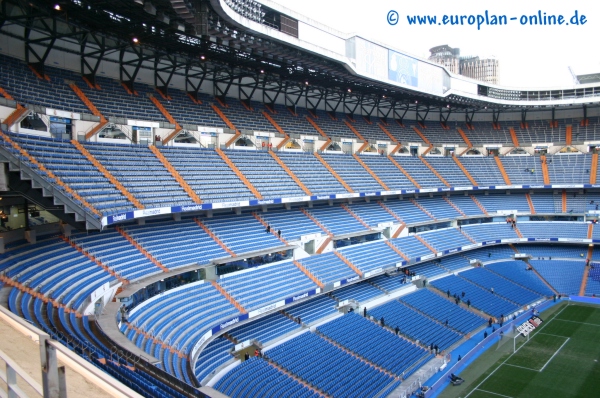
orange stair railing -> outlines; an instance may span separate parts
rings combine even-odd
[[[146,257],[157,267],[161,269],[161,270],[166,273],[170,270],[166,267],[157,259],[149,252],[143,247],[130,235],[122,228],[118,226],[114,227],[129,243],[135,247]]]
[[[71,143],[107,178],[125,197],[139,209],[144,209],[143,204],[136,199],[106,168],[80,143],[76,140],[72,140]]]
[[[590,170],[590,184],[596,184],[597,175],[598,167],[598,155],[599,154],[596,153],[592,154],[592,162]]]
[[[505,184],[510,185],[512,185],[511,181],[507,174],[505,170],[502,162],[499,156],[494,156],[495,161],[500,172],[504,180]]]
[[[10,137],[0,130],[0,136],[22,155],[28,159],[31,163],[37,166],[39,170],[43,172],[58,185],[62,187],[65,191],[71,195],[77,200],[81,202],[83,206],[89,209],[93,213],[99,217],[101,217],[102,213],[96,209],[88,202],[76,192],[62,181],[61,179],[48,169],[24,149],[17,143],[10,138]]]
[[[306,268],[299,262],[295,260],[293,260],[293,264],[299,269],[316,284],[322,289],[325,285],[317,278]]]
[[[269,153],[273,158],[286,172],[298,185],[303,191],[303,192],[309,196],[312,196],[312,193],[297,176],[293,172],[281,159],[275,152],[271,151],[269,151]]]
[[[432,172],[442,183],[448,187],[452,187],[451,186],[439,173],[431,164],[429,164],[423,156],[420,157],[420,159]]]
[[[214,281],[210,281],[210,282],[213,286],[217,290],[233,305],[243,314],[247,313],[247,312],[243,306],[234,298],[221,286],[215,281],[213,280]]]
[[[277,149],[281,149],[290,139],[289,135],[285,132],[281,126],[266,112],[265,111],[261,111],[261,113],[273,126],[278,132],[284,136],[284,139],[277,145]]]
[[[350,186],[345,182],[325,160],[319,153],[315,152],[313,154],[329,171],[340,183],[348,192],[352,193],[354,192]]]
[[[358,163],[379,183],[384,190],[388,191],[390,190],[386,184],[371,170],[357,154],[353,154],[353,156]]]
[[[401,171],[416,188],[420,189],[421,187],[416,181],[392,156],[388,155],[388,159]]]
[[[229,158],[221,149],[217,148],[215,150],[217,154],[221,157],[230,168],[253,194],[257,199],[262,200],[263,198],[261,194],[247,178],[243,174],[239,169]]]
[[[357,274],[362,278],[363,276],[363,274],[361,270],[359,269],[353,264],[345,257],[340,253],[338,251],[334,250],[334,254],[341,260]]]
[[[73,91],[88,108],[92,113],[94,115],[100,118],[100,122],[96,126],[86,133],[85,139],[88,140],[101,130],[108,122],[108,121],[97,108],[92,102],[75,83],[70,83],[69,85]]]
[[[200,219],[196,218],[194,218],[194,220],[199,227],[202,228],[205,233],[210,237],[224,250],[233,257],[237,256],[236,255],[231,249],[212,232]]]
[[[168,160],[160,151],[156,146],[150,144],[149,148],[163,165],[167,169],[188,195],[195,203],[200,204],[202,203],[201,199],[180,174]]]
[[[234,136],[229,139],[225,144],[226,148],[228,148],[237,141],[237,140],[241,135],[241,133],[236,127],[227,117],[215,104],[211,104],[211,107],[230,129],[235,131],[235,132]]]
[[[156,107],[171,124],[175,125],[175,129],[170,133],[162,141],[164,145],[173,139],[181,132],[182,128],[179,124],[157,98],[152,95],[149,95],[149,98]],[[161,95],[163,95],[162,93],[161,91]]]
[[[473,185],[474,186],[478,186],[477,182],[474,179],[462,163],[457,156],[452,156],[452,157],[454,161],[459,167],[465,175]]]
[[[517,137],[515,129],[512,127],[509,128],[509,129],[513,145],[516,147],[517,147],[521,146],[519,144],[518,137]]]

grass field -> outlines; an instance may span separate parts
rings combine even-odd
[[[505,344],[510,353],[505,350],[499,359],[496,354],[495,362],[490,367],[488,358],[488,370],[469,383],[467,368],[464,376],[467,382],[459,387],[449,386],[439,397],[484,398],[550,398],[585,398],[600,397],[600,308],[582,305],[569,305],[565,304],[546,317],[542,314],[545,321],[531,336],[528,342],[521,339],[516,352],[512,352],[512,342]],[[469,367],[482,367],[479,359]]]

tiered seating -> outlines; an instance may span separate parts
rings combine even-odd
[[[271,264],[264,266],[221,276],[217,282],[247,310],[257,309],[285,298],[317,288],[317,286],[290,261],[285,261],[281,263]]]
[[[354,128],[358,130],[365,139],[369,142],[374,144],[377,141],[390,141],[390,139],[377,125],[380,121],[379,117],[371,116],[370,124],[360,115],[354,115],[354,122],[351,122]]]
[[[587,237],[588,223],[558,222],[554,221],[552,222],[518,222],[517,226],[524,237],[545,238],[557,237],[566,238],[575,238],[584,239]]]
[[[41,106],[69,112],[84,113],[91,114],[87,108],[79,99],[68,85],[64,81],[65,78],[74,80],[80,79],[76,74],[72,72],[51,67],[52,66],[45,66],[45,71],[51,81],[39,79],[28,68],[26,63],[9,56],[0,55],[0,86],[4,89],[20,104],[40,105]]]
[[[530,156],[506,156],[501,159],[506,172],[509,177],[512,184],[542,184],[544,183],[541,163],[539,158]]]
[[[587,184],[590,180],[589,176],[591,167],[591,156],[580,154],[573,154],[571,155],[561,155],[549,157],[547,159],[547,163],[550,180],[553,184]]]
[[[288,167],[303,183],[311,192],[314,195],[327,195],[332,194],[347,193],[347,191],[342,185],[317,158],[310,154],[290,152],[278,152],[279,157]]]
[[[132,209],[134,206],[106,177],[69,142],[50,139],[42,137],[36,137],[24,135],[10,134],[11,138],[80,195],[84,199],[98,210],[106,213],[110,213]]]
[[[463,125],[462,129],[466,134],[473,145],[496,144],[512,144],[511,134],[507,128],[503,128],[499,130],[493,130],[490,122],[471,122],[475,130],[468,130]]]
[[[359,139],[348,127],[342,120],[347,117],[343,114],[334,114],[335,120],[333,120],[325,111],[319,110],[315,110],[317,118],[310,116],[316,123],[329,137],[333,138],[335,137],[340,138]]]
[[[414,205],[411,201],[406,199],[402,200],[389,201],[385,202],[386,206],[389,208],[407,224],[411,224],[423,222],[429,222],[433,219],[430,217],[418,207]]]
[[[451,157],[433,156],[427,156],[426,161],[448,182],[451,186],[460,187],[469,186],[473,185],[453,159]]]
[[[341,207],[337,206],[320,206],[318,207],[314,207],[306,210],[316,219],[329,231],[334,235],[342,235],[350,233],[361,232],[368,230],[347,211]]]
[[[265,227],[251,215],[241,214],[243,215],[236,215],[222,216],[211,218],[206,218],[201,221],[228,247],[237,254],[247,253],[275,247],[280,247],[284,244],[276,238],[273,234],[265,232]]]
[[[382,290],[389,293],[394,291],[404,286],[403,279],[404,281],[405,276],[401,273],[393,275],[383,274],[369,279],[369,283],[370,283]]]
[[[489,195],[477,195],[475,196],[486,210],[489,213],[494,213],[500,210],[516,210],[523,213],[530,213],[529,205],[524,194],[511,193],[511,195],[494,193],[490,193]]]
[[[420,233],[418,235],[434,248],[441,251],[458,248],[464,246],[472,245],[474,243],[469,240],[455,228],[450,228]]]
[[[519,306],[506,300],[498,295],[494,294],[487,290],[479,287],[458,276],[451,275],[444,278],[431,282],[434,287],[444,292],[450,291],[451,295],[458,294],[463,302],[470,300],[472,306],[479,309],[484,312],[495,317],[500,317],[500,315],[507,315],[517,310]],[[465,296],[462,298],[462,292],[465,292]]]
[[[448,272],[435,261],[426,261],[428,262],[421,263],[414,266],[410,267],[410,270],[415,271],[416,275],[423,276],[429,278],[447,273]]]
[[[562,199],[557,200],[560,195],[556,194],[553,195],[548,193],[536,193],[530,195],[536,213],[540,214],[549,213],[562,213]],[[560,207],[556,207],[559,202],[561,203]]]
[[[482,268],[475,268],[461,273],[460,276],[461,276],[483,288],[488,289],[493,288],[493,293],[501,296],[522,306],[541,299],[541,296],[534,293],[515,284],[504,278]]]
[[[393,373],[400,376],[414,364],[428,355],[424,349],[402,338],[355,313],[350,313],[318,327],[317,332],[338,343],[351,351]],[[376,312],[376,308],[370,312]]]
[[[433,254],[432,251],[422,244],[418,239],[411,235],[405,237],[393,239],[390,239],[390,243],[411,259],[415,259],[416,258]]]
[[[250,191],[215,151],[211,150],[184,148],[170,146],[159,149],[162,153],[189,185],[198,195],[204,202],[213,202],[247,200],[256,199]]]
[[[535,270],[556,290],[561,294],[574,295],[578,295],[580,288],[585,265],[584,261],[530,260],[530,263]]]
[[[445,219],[454,219],[462,217],[460,213],[447,202],[441,198],[421,197],[415,200],[422,206],[438,220]]]
[[[305,108],[296,108],[296,116],[293,115],[285,106],[277,104],[273,106],[276,113],[272,113],[267,110],[267,112],[287,134],[308,135],[318,135],[311,124],[305,118],[308,113]]]
[[[146,207],[160,207],[193,204],[192,200],[170,173],[147,147],[134,145],[128,146],[116,144],[97,144],[85,143],[84,147],[114,176],[121,182],[126,189]]]
[[[358,275],[333,253],[327,253],[298,260],[303,266],[309,270],[309,272],[322,282],[326,284],[357,276]]]
[[[364,203],[348,204],[347,206],[356,214],[368,225],[372,227],[377,227],[379,223],[393,222],[395,223],[399,222],[392,215],[381,206],[378,203],[372,202],[370,203]]]
[[[233,358],[230,353],[234,347],[232,342],[223,337],[219,337],[212,341],[203,349],[198,357],[194,366],[194,374],[197,380],[200,382],[220,366]]]
[[[239,342],[250,340],[256,340],[264,344],[286,334],[300,329],[302,326],[279,313],[275,313],[258,320],[257,321],[240,326],[229,331],[228,334],[234,338]]]
[[[163,271],[151,262],[136,248],[129,243],[126,239],[117,232],[110,232],[88,235],[82,234],[78,234],[71,237],[71,241],[79,246],[116,272],[122,277],[131,281],[144,278]]]
[[[363,272],[363,273],[382,268],[394,268],[396,265],[404,260],[383,241],[376,241],[376,242],[351,246],[339,249],[339,252],[353,264]]]
[[[143,302],[129,313],[129,323],[146,332],[157,337],[166,344],[179,350],[185,354],[189,354],[195,343],[211,326],[220,321],[239,314],[236,308],[210,284],[202,281],[168,291]],[[160,359],[165,370],[174,375],[181,370],[177,367],[181,364],[177,355],[172,353],[161,344],[157,344],[150,339],[132,329],[130,330],[124,325],[122,331],[126,331],[125,335],[140,348]]]
[[[129,225],[124,228],[129,235],[155,258],[159,260],[164,266],[170,269],[195,264],[208,264],[210,260],[230,256],[227,252],[220,246],[192,220],[183,220],[177,223],[169,222],[152,223],[145,225]]]
[[[271,226],[271,228],[277,231],[282,230],[282,237],[287,241],[299,240],[304,235],[319,233],[323,234],[324,232],[321,228],[309,219],[305,214],[298,210],[268,210],[270,211],[260,213],[260,217]]]
[[[444,129],[441,125],[433,123],[428,123],[425,128],[418,127],[419,129],[428,139],[432,143],[436,145],[451,144],[464,144],[464,141],[461,136],[458,132],[456,128]]]
[[[207,127],[224,128],[228,127],[223,121],[214,111],[210,106],[212,103],[216,102],[213,97],[203,94],[198,93],[198,100],[202,103],[194,104],[184,91],[176,89],[169,88],[168,93],[170,100],[164,100],[159,93],[154,93],[154,97],[158,99],[171,116],[180,124],[198,125]]]
[[[492,246],[484,247],[466,252],[462,255],[470,259],[478,259],[484,262],[489,261],[500,259],[510,259],[516,252],[508,246],[501,245],[503,246]]]
[[[469,259],[461,254],[455,255],[434,260],[432,261],[437,261],[439,266],[451,272],[460,270],[470,266]],[[469,253],[471,252],[466,252]]]
[[[335,301],[326,295],[322,295],[315,299],[301,303],[285,309],[285,313],[293,317],[294,319],[299,317],[303,324],[307,325],[326,317],[337,313]]]
[[[225,153],[244,175],[261,194],[264,199],[269,199],[287,197],[305,196],[306,195],[295,182],[277,163],[267,152],[261,151],[254,151],[256,152],[227,150]]]
[[[217,382],[214,388],[227,396],[234,398],[240,398],[254,396],[290,396],[301,398],[313,398],[320,397],[320,394],[314,393],[297,381],[274,367],[269,365],[268,362],[260,358],[253,357],[233,369]],[[247,374],[253,375],[251,382],[248,382]]]
[[[356,192],[369,192],[382,191],[383,189],[381,185],[366,171],[364,167],[357,162],[351,155],[325,154],[321,154],[323,158],[344,181]]]
[[[423,188],[441,187],[444,186],[440,179],[431,172],[418,157],[408,156],[398,156],[394,158],[417,183]]]
[[[498,274],[514,282],[515,283],[546,297],[552,296],[553,294],[552,290],[536,275],[532,272],[527,270],[527,264],[518,260],[516,261],[506,261],[490,264],[486,266],[486,269],[490,271]]]
[[[335,299],[342,301],[347,299],[351,299],[355,300],[359,302],[364,302],[381,296],[385,293],[381,290],[368,283],[363,282],[357,283],[341,289],[335,290],[332,294]]]
[[[424,145],[424,141],[422,139],[413,129],[410,125],[406,124],[405,127],[400,126],[395,120],[390,120],[386,128],[395,138],[405,146],[409,146],[409,144],[419,144]]]
[[[332,396],[342,396],[349,395],[365,397],[375,397],[383,389],[395,380],[394,379],[357,358],[350,355],[313,333],[305,333],[266,352],[268,357],[280,366],[328,394]],[[307,347],[312,347],[308,351]]]
[[[587,253],[586,248],[580,246],[560,245],[555,244],[549,245],[541,244],[518,244],[514,246],[520,251],[518,252],[529,254],[534,257],[570,258],[583,258]]]
[[[488,186],[505,185],[505,183],[501,173],[493,157],[471,156],[460,156],[460,161],[477,183],[480,186]],[[471,134],[472,130],[468,133]]]
[[[167,122],[165,117],[148,98],[148,94],[157,94],[153,88],[145,84],[135,83],[135,89],[138,95],[131,95],[120,85],[118,81],[113,79],[97,76],[96,83],[100,85],[101,90],[90,89],[81,79],[76,79],[76,84],[86,95],[105,117],[116,117],[135,120],[150,121]]]
[[[227,107],[218,106],[219,108],[236,127],[241,130],[246,130],[262,132],[272,132],[276,133],[277,131],[261,113],[262,110],[266,110],[262,104],[252,101],[250,105],[252,110],[247,109],[240,103],[242,102],[232,99],[227,99]]]
[[[468,216],[481,215],[483,214],[482,209],[478,207],[476,203],[473,200],[470,195],[454,195],[449,198],[453,204],[457,206],[460,210]]]
[[[600,269],[596,263],[589,272],[587,281],[586,285],[585,294],[587,296],[591,295],[600,296]]]
[[[412,182],[385,156],[375,156],[362,154],[364,155],[360,155],[361,159],[386,185],[391,190],[412,189],[416,188]]]
[[[448,322],[447,326],[464,334],[471,332],[484,324],[487,321],[483,318],[454,304],[450,301],[442,297],[428,289],[420,289],[415,292],[400,298],[400,301],[412,307],[443,324]]]
[[[398,327],[403,335],[427,345],[433,344],[438,346],[440,350],[444,350],[450,347],[462,338],[460,334],[422,314],[397,301],[393,300],[373,309],[369,309],[369,315],[374,317],[379,321],[384,317],[384,323],[392,328]]]
[[[514,230],[507,222],[495,222],[491,223],[486,223],[465,225],[461,227],[462,231],[476,241],[481,242],[503,239],[514,239],[518,238]]]

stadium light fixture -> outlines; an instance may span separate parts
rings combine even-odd
[[[55,9],[53,10],[60,11],[61,11],[61,7],[60,4],[55,4],[53,8]]]
[[[132,40],[133,43],[137,44],[139,43],[139,39],[137,37],[133,37]]]
[[[305,81],[305,85],[309,85],[309,82],[307,81]]]
[[[204,61],[206,59],[205,55],[201,55],[200,58],[200,60]]]

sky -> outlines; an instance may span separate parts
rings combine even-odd
[[[478,55],[483,58],[494,57],[500,61],[500,85],[521,88],[533,88],[571,86],[573,81],[569,66],[578,74],[600,72],[600,1],[594,0],[546,1],[534,0],[477,1],[465,0],[423,0],[417,1],[395,0],[273,0],[277,3],[341,32],[352,33],[383,44],[411,55],[427,58],[431,47],[445,44],[461,50],[461,55]],[[464,25],[409,25],[407,16],[435,16],[438,24],[443,17],[466,16],[463,20]],[[563,17],[563,25],[531,25],[529,17],[539,13],[543,16]],[[477,23],[469,25],[468,15],[484,17],[487,10],[489,25],[483,24],[478,28]],[[493,15],[506,17],[506,25],[491,25]],[[577,11],[577,24],[573,23]],[[388,14],[392,23],[388,23]]]

